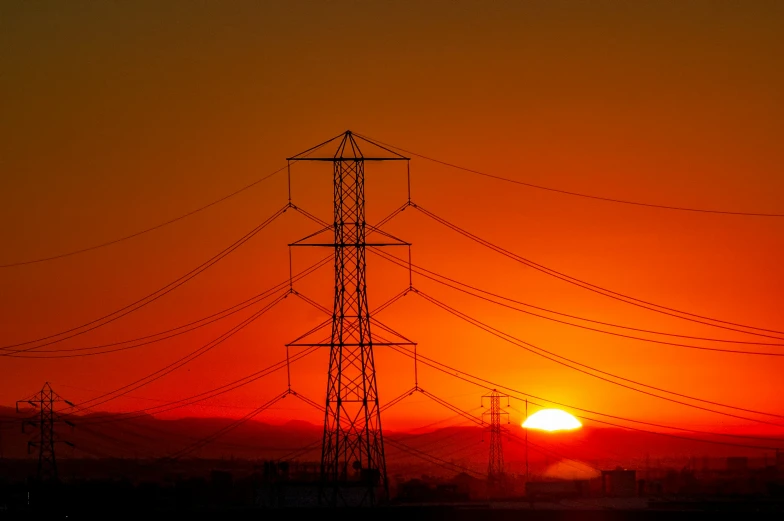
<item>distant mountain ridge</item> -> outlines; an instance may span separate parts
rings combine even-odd
[[[236,420],[225,418],[186,418],[167,420],[145,415],[126,418],[121,414],[100,413],[66,417],[76,425],[73,429],[62,423],[55,429],[59,438],[73,443],[76,448],[58,447],[58,458],[122,458],[155,459],[178,455],[182,458],[225,459],[294,459],[306,461],[319,461],[323,427],[296,418],[280,425],[251,420],[232,428]],[[775,457],[774,451],[722,445],[624,429],[585,427],[576,431],[551,434],[537,431],[529,431],[529,461],[538,465],[549,465],[559,461],[583,462],[592,468],[621,466],[641,468],[647,465],[692,458],[719,458],[742,455],[755,458]],[[423,433],[385,431],[387,460],[391,472],[398,466],[432,468],[445,466],[454,470],[464,467],[481,470],[487,463],[489,434],[478,427],[446,427]],[[22,419],[30,414],[17,414],[13,408],[0,407],[0,453],[3,458],[17,459],[34,458],[36,454],[28,454],[27,443],[37,430],[28,424],[22,433]],[[522,469],[525,458],[524,430],[510,424],[504,439],[505,460],[510,471]],[[691,434],[689,438],[746,445],[765,444],[757,441]],[[435,457],[428,462],[416,455],[417,451]]]

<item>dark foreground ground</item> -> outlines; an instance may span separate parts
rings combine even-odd
[[[453,520],[460,521],[602,521],[696,519],[743,518],[784,519],[784,502],[737,501],[718,498],[709,501],[668,501],[662,505],[649,505],[642,508],[612,508],[591,503],[584,504],[564,503],[517,504],[503,503],[468,503],[457,505],[405,505],[370,508],[330,508],[246,509],[211,509],[207,508],[148,511],[140,510],[131,505],[119,505],[115,508],[92,509],[87,504],[82,508],[7,512],[0,511],[0,519],[125,519],[240,520],[307,520],[338,519],[342,521],[388,519],[407,521]]]

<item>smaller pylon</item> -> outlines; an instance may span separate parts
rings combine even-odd
[[[506,397],[507,403],[507,407],[509,407],[509,396],[501,393],[494,389],[490,394],[482,397],[482,407],[485,400],[489,400],[489,409],[483,412],[483,418],[489,416],[490,445],[489,450],[488,473],[488,480],[492,481],[496,481],[504,475],[504,460],[502,439],[502,435],[505,430],[501,420],[504,415],[509,423],[508,417],[509,413],[501,406],[502,399]]]
[[[72,403],[65,400],[52,390],[50,384],[46,382],[40,392],[29,399],[16,401],[16,409],[19,413],[19,403],[28,404],[39,409],[39,413],[24,420],[22,424],[22,430],[24,434],[26,425],[30,425],[38,431],[28,443],[28,453],[31,453],[33,448],[38,448],[38,462],[37,477],[39,482],[50,481],[56,481],[58,477],[55,449],[56,443],[64,443],[72,447],[72,443],[57,438],[55,430],[55,424],[61,422],[73,427],[73,423],[67,420],[61,419],[55,410],[55,404],[62,401],[73,407]]]

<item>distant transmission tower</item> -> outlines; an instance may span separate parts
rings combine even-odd
[[[334,216],[332,225],[290,246],[321,246],[334,248],[334,300],[330,339],[316,343],[294,342],[288,346],[324,346],[330,349],[321,462],[321,501],[334,506],[373,505],[389,496],[373,349],[374,345],[401,345],[409,342],[377,342],[371,334],[371,322],[388,332],[392,331],[370,316],[366,283],[366,247],[409,245],[366,224],[365,216],[365,161],[409,160],[410,159],[348,132],[288,159],[290,163],[296,161],[325,161],[333,164]],[[309,243],[303,242],[331,229],[334,239],[328,243]],[[316,152],[327,143],[340,140],[333,156],[320,156]],[[385,242],[366,243],[366,227],[384,236]],[[363,155],[357,139],[381,152],[367,157]]]
[[[509,413],[502,408],[501,403],[502,399],[506,397],[508,406],[509,397],[494,390],[490,394],[482,397],[482,406],[486,398],[489,402],[489,409],[483,413],[483,417],[489,416],[490,448],[489,446],[488,479],[493,482],[504,475],[504,461],[502,439],[502,434],[504,430],[501,420],[504,415],[508,416]]]
[[[61,442],[73,447],[70,442],[57,439],[55,431],[55,424],[61,421],[73,427],[72,423],[66,420],[61,420],[55,410],[55,403],[62,401],[73,407],[73,404],[63,399],[52,390],[50,384],[46,382],[40,392],[30,399],[17,401],[15,409],[19,412],[19,403],[26,403],[40,410],[38,414],[27,419],[22,423],[22,432],[25,432],[25,426],[30,425],[38,430],[34,438],[28,442],[28,453],[37,447],[39,457],[38,462],[37,477],[40,482],[58,480],[57,464],[55,454],[55,444]]]

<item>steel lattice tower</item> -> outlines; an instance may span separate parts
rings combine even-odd
[[[504,415],[508,416],[509,413],[503,410],[501,403],[502,398],[506,397],[508,401],[508,396],[500,393],[495,389],[489,394],[481,398],[489,400],[489,409],[483,413],[483,416],[490,416],[489,426],[490,438],[488,469],[488,479],[492,481],[497,479],[504,475],[504,461],[502,439],[502,434],[504,431],[501,420]]]
[[[388,488],[373,346],[391,344],[375,342],[371,333],[371,318],[368,305],[366,277],[366,247],[395,245],[366,243],[365,196],[365,161],[409,160],[384,148],[394,157],[364,157],[351,130],[341,135],[337,150],[332,157],[312,157],[309,153],[324,144],[287,159],[291,161],[329,161],[333,163],[334,210],[332,228],[335,240],[330,244],[293,244],[300,246],[325,246],[334,248],[334,297],[330,341],[322,344],[293,343],[289,346],[322,345],[330,348],[321,461],[322,490],[321,501],[331,505],[373,505],[387,496]]]
[[[38,447],[38,461],[37,476],[39,481],[51,481],[59,479],[55,454],[55,444],[60,441],[55,436],[55,424],[60,421],[55,409],[55,402],[64,401],[52,389],[47,381],[39,392],[32,399],[17,401],[17,412],[20,403],[27,403],[39,409],[39,413],[35,416],[27,419],[22,425],[23,433],[25,425],[30,425],[38,429],[38,438],[28,441],[28,452],[33,448]],[[71,422],[63,421],[67,424],[73,426]],[[64,443],[73,446],[69,442]],[[71,406],[70,402],[65,401]]]

